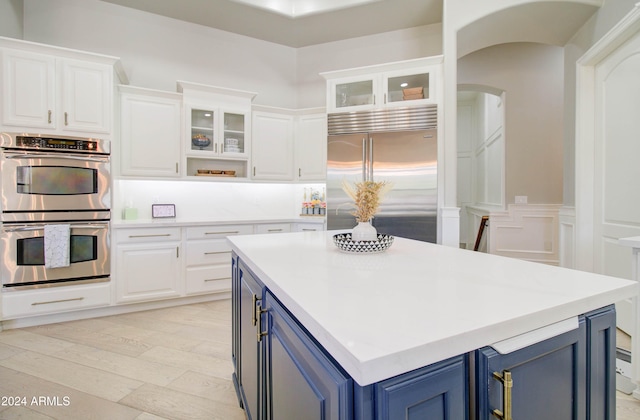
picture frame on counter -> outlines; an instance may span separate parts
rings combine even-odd
[[[176,218],[176,213],[175,204],[152,204],[152,218]]]

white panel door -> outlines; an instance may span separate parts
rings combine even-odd
[[[62,123],[65,130],[107,133],[111,132],[112,94],[112,66],[73,60],[64,60],[62,64],[63,83],[62,87]]]
[[[2,124],[16,126],[55,129],[55,60],[52,56],[30,53],[14,50],[3,50],[2,55],[2,81],[3,85],[2,104],[3,108],[2,117]]]
[[[636,187],[640,176],[640,166],[637,161],[640,154],[640,143],[638,136],[640,129],[640,60],[640,33],[633,37],[596,66],[595,142],[594,181],[594,271],[618,277],[632,278],[632,257],[630,249],[617,244],[619,238],[640,235],[640,190]],[[632,334],[634,327],[634,321],[631,301],[624,301],[617,304],[619,328]]]
[[[295,144],[296,162],[297,179],[305,181],[324,181],[326,177],[327,135],[327,119],[326,114],[322,114],[304,115],[299,117],[296,126]]]
[[[252,175],[253,179],[272,180],[293,180],[293,116],[284,114],[261,112],[253,112],[252,140],[252,162],[253,170]]]

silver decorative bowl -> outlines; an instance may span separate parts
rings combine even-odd
[[[192,138],[192,144],[196,147],[203,148],[208,146],[211,144],[211,140],[207,137],[203,136],[197,136]]]
[[[334,243],[341,251],[351,253],[362,254],[382,252],[389,248],[392,244],[394,240],[394,236],[383,234],[377,234],[377,240],[373,241],[353,241],[351,233],[335,234],[333,238]]]

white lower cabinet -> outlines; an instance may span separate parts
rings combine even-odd
[[[52,287],[47,289],[16,291],[2,293],[2,319],[11,319],[21,317],[66,312],[110,305],[110,282],[72,286]]]
[[[181,228],[139,228],[137,229],[124,229],[117,232],[116,249],[116,299],[118,303],[135,302],[177,297],[182,294],[180,278],[181,278]]]
[[[253,225],[224,225],[220,226],[202,226],[186,228],[186,262],[185,291],[186,295],[202,293],[227,292],[231,290],[231,249],[226,240],[227,236],[253,233]]]

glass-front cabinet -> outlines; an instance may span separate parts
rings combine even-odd
[[[197,107],[190,107],[190,123],[189,142],[187,154],[195,156],[212,155],[210,156],[247,159],[245,139],[247,115],[242,113],[227,112],[223,110],[205,109]]]
[[[334,98],[333,105],[338,112],[344,109],[352,110],[362,108],[367,108],[374,105],[376,100],[377,81],[376,77],[363,80],[346,80],[338,82],[332,85],[332,97]]]
[[[327,107],[328,113],[334,113],[360,111],[397,106],[412,106],[438,102],[436,86],[440,79],[442,57],[438,56],[402,62],[390,63],[384,65],[321,73],[327,80]]]
[[[178,90],[183,93],[186,131],[185,136],[186,176],[233,179],[231,178],[247,178],[249,174],[249,163],[251,139],[250,131],[251,115],[251,102],[255,94],[250,92],[239,91],[187,82],[178,82]]]

